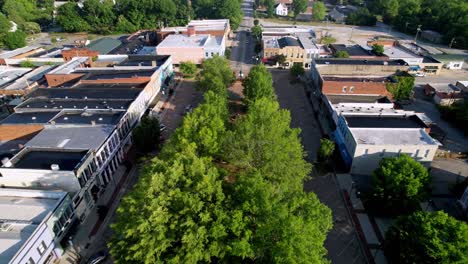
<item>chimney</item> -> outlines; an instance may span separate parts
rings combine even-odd
[[[51,170],[54,171],[59,171],[60,168],[58,164],[52,164],[51,166]]]
[[[187,29],[187,34],[188,36],[192,36],[196,34],[195,26],[191,25],[192,26],[188,26]]]

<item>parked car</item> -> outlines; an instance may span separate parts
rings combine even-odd
[[[417,72],[413,75],[416,77],[425,77],[425,73],[423,72]]]
[[[95,264],[102,263],[104,261],[109,257],[109,253],[105,251],[100,251],[91,257],[87,262],[87,264]]]

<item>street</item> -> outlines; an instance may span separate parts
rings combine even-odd
[[[255,41],[250,34],[250,30],[253,26],[253,0],[245,0],[242,4],[242,9],[244,16],[242,21],[235,35],[235,38],[232,42],[232,49],[230,58],[231,62],[231,67],[235,72],[238,77],[241,70],[246,77],[253,64],[253,57],[255,54],[254,49],[255,45]]]
[[[333,228],[330,232],[325,243],[325,247],[328,251],[328,257],[332,263],[344,263],[348,264],[366,263],[365,257],[360,247],[360,243],[358,239],[353,225],[350,219],[344,202],[342,198],[337,184],[335,178],[332,174],[322,175],[313,172],[312,179],[304,183],[304,190],[314,192],[318,197],[320,201],[326,205],[332,210],[333,222]],[[319,147],[322,136],[319,124],[315,116],[311,105],[307,99],[303,86],[299,83],[291,84],[289,71],[285,70],[270,70],[273,76],[274,86],[281,108],[288,109],[291,114],[291,126],[296,127],[301,129],[301,140],[307,155],[306,159],[312,163],[316,158],[316,154]]]

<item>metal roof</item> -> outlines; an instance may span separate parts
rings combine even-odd
[[[90,43],[87,47],[88,49],[99,52],[99,54],[107,54],[121,45],[122,43],[120,40],[112,38],[106,37],[94,41]]]

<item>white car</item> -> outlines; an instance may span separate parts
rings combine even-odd
[[[415,77],[425,77],[425,73],[423,72],[417,72],[416,74],[415,72]]]

